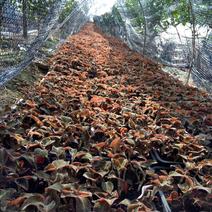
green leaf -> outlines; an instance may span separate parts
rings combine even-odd
[[[108,201],[105,199],[102,198],[98,200],[95,202],[94,208],[94,212],[107,212],[111,211],[111,208],[112,202]]]
[[[42,195],[36,195],[29,197],[23,204],[22,206],[22,210],[26,210],[29,206],[34,206],[36,207],[38,211],[45,212],[50,211],[54,209],[56,205],[55,201],[52,201],[48,204],[46,204],[44,203],[45,199]]]
[[[112,182],[108,181],[109,182],[102,182],[102,189],[106,192],[110,194],[111,194],[114,188],[114,186]]]
[[[2,201],[10,198],[16,191],[15,189],[9,189],[11,188],[4,190],[5,189],[0,189],[0,201]]]
[[[76,212],[85,212],[92,211],[91,206],[91,204],[88,198],[81,197],[77,197],[76,200]]]
[[[47,190],[51,190],[55,191],[60,192],[62,191],[63,187],[61,183],[56,183],[52,185],[48,187],[47,186]]]
[[[56,167],[56,169],[64,168],[62,167],[69,165],[69,162],[62,160],[56,160],[51,163]]]
[[[37,155],[47,158],[48,156],[48,151],[46,150],[44,150],[40,148],[36,148],[34,151],[34,154]]]
[[[60,141],[60,137],[58,136],[51,136],[49,137],[43,138],[41,142],[44,147],[47,147],[53,144],[55,144],[55,143]]]

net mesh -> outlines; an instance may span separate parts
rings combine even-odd
[[[85,12],[89,9],[88,6],[88,1],[84,0],[78,1],[73,3],[72,1],[60,0],[62,1],[53,1],[51,5],[43,15],[44,16],[39,17],[39,27],[37,27],[36,21],[29,22],[30,19],[26,19],[30,25],[27,26],[28,35],[25,39],[23,33],[23,12],[20,12],[17,4],[12,4],[12,2],[1,2],[1,29],[0,60],[1,64],[0,69],[0,86],[14,77],[22,70],[26,67],[32,62],[34,58],[44,56],[41,52],[42,47],[49,43],[52,44],[48,47],[54,50],[61,43],[62,43],[67,36],[72,34],[78,31],[84,23],[88,21],[87,13]],[[67,16],[60,20],[61,16],[65,11],[68,3],[73,5]],[[12,15],[16,13],[18,18]],[[20,29],[15,26],[20,26]]]
[[[92,0],[80,0],[76,1],[64,0],[41,1],[37,10],[30,8],[29,4],[24,6],[25,0],[19,1],[10,1],[0,0],[0,86],[15,76],[28,65],[37,57],[40,58],[46,56],[46,51],[43,55],[42,48],[46,45],[50,52],[57,48],[68,36],[79,31],[82,26],[87,22],[93,20],[104,32],[118,37],[124,41],[132,49],[166,66],[180,68],[188,75],[187,80],[191,78],[197,86],[205,88],[209,92],[211,92],[212,73],[212,60],[211,56],[212,34],[211,30],[212,16],[211,10],[212,6],[212,2],[205,0],[163,1],[143,0],[118,0],[113,7],[111,12],[99,16],[95,16],[92,11],[96,1]],[[185,15],[181,18],[177,12],[181,9],[184,11]],[[183,24],[176,25],[174,21],[179,19]],[[189,17],[185,16],[189,11]],[[23,32],[27,33],[27,39]]]
[[[210,24],[212,20],[211,9],[210,3],[206,6],[204,1],[188,1],[186,5],[192,4],[191,16],[194,15],[193,20],[192,19],[184,25],[181,24],[177,25],[169,23],[163,23],[163,17],[165,11],[166,20],[172,20],[174,9],[181,3],[178,1],[173,5],[164,6],[163,1],[151,1],[135,0],[136,8],[130,5],[131,1],[119,0],[111,13],[103,16],[94,18],[96,24],[102,28],[104,32],[120,37],[124,41],[133,49],[167,66],[179,68],[187,72],[191,72],[191,77],[197,87],[204,87],[207,91],[211,92],[212,71],[211,66],[211,45],[212,37]]]

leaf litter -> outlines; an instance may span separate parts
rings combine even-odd
[[[185,86],[180,82],[161,70],[161,66],[131,50],[123,43],[116,38],[104,35],[92,24],[88,24],[77,34],[72,36],[59,49],[50,60],[50,70],[44,78],[30,91],[26,99],[18,103],[16,109],[4,115],[0,122],[0,211],[7,211],[106,211],[210,211],[212,199],[211,191],[212,177],[211,179],[212,102],[206,93],[192,87]]]

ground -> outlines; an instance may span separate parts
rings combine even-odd
[[[14,104],[18,102],[21,99],[25,98],[28,92],[35,84],[35,83],[40,81],[44,75],[44,74],[34,63],[27,68],[23,71],[16,77],[5,85],[0,88],[0,94],[1,92],[0,101],[0,116],[11,110],[12,109],[10,108],[15,106]]]
[[[206,93],[195,88],[186,86],[163,71],[159,65],[131,50],[118,39],[104,35],[92,24],[87,24],[78,34],[71,36],[49,61],[49,71],[40,82],[35,84],[13,110],[4,114],[0,121],[0,156],[0,166],[1,170],[0,181],[0,206],[2,211],[34,211],[35,207],[39,211],[143,211],[210,211],[211,205],[211,150],[212,102]]]

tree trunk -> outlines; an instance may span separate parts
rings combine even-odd
[[[3,27],[3,7],[6,1],[1,1],[0,4],[0,40],[1,38],[1,34]]]
[[[27,14],[27,0],[22,0],[22,5],[23,19],[23,36],[26,40],[28,37],[28,29]]]
[[[191,25],[192,37],[192,56],[191,60],[190,67],[187,79],[186,84],[188,84],[192,71],[192,69],[194,65],[194,63],[196,59],[196,22],[195,15],[193,9],[192,0],[189,0],[189,4],[190,18]]]
[[[144,18],[144,35],[143,50],[143,56],[145,54],[146,46],[147,32],[147,24],[144,12],[143,4],[142,6],[141,0],[138,0],[141,10],[143,18]]]
[[[3,17],[3,6],[1,2],[0,4],[0,41],[1,39],[1,33],[2,29]]]

